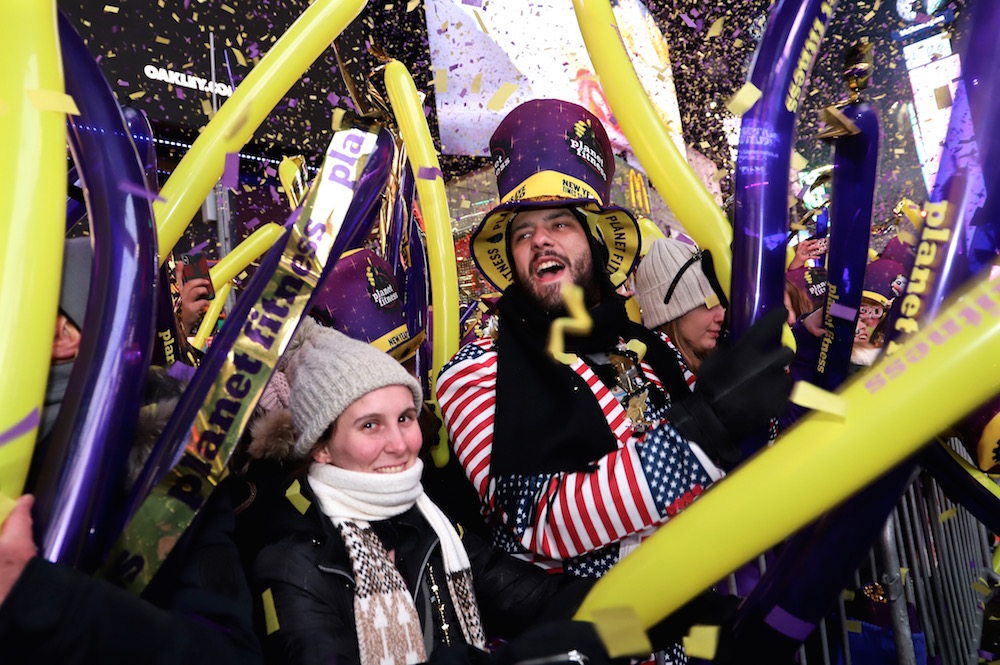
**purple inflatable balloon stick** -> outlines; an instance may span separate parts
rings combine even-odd
[[[115,534],[110,529],[123,488],[125,470],[149,363],[153,334],[154,277],[157,264],[155,229],[150,201],[145,195],[144,174],[113,93],[81,38],[64,15],[59,14],[59,31],[67,91],[77,103],[81,115],[69,117],[70,147],[87,190],[94,252],[94,267],[78,361],[74,366],[40,474],[34,511],[35,530],[42,557],[91,570]]]
[[[157,161],[152,127],[145,112],[135,108],[126,106],[122,110],[130,136],[135,146],[143,166],[147,189],[153,193],[159,190],[157,175]]]
[[[72,228],[86,217],[87,212],[86,203],[82,195],[68,194],[67,197],[66,220],[66,231],[68,234]],[[74,186],[79,180],[78,169],[74,166],[69,169],[67,174],[68,188],[71,192],[74,188]]]
[[[279,263],[288,241],[289,231],[262,257],[258,268],[227,318],[227,322],[216,337],[160,436],[129,496],[127,504],[120,517],[122,526],[127,523],[151,491],[167,474],[182,454],[190,425],[201,408],[229,353],[241,333],[250,311],[267,285]],[[328,278],[341,255],[349,249],[361,246],[368,235],[376,219],[380,197],[385,184],[392,155],[392,137],[387,131],[381,130],[375,146],[354,186],[354,194],[343,223],[331,248],[330,257],[308,303],[303,311],[308,312],[320,290],[319,286]],[[290,226],[302,211],[301,206],[292,213],[286,226]]]
[[[401,257],[403,239],[407,234],[414,216],[415,179],[408,162],[404,162],[396,199],[393,204],[392,215],[387,241],[386,261],[392,266],[397,283],[403,288],[406,281],[406,272]],[[411,335],[416,331],[411,330]]]
[[[731,333],[736,339],[770,309],[783,307],[785,254],[785,243],[789,227],[788,202],[788,183],[798,107],[807,80],[837,2],[833,0],[778,0],[773,7],[752,67],[750,80],[762,93],[762,97],[742,118],[735,182],[735,213],[730,318]]]
[[[744,601],[731,625],[724,628],[736,652],[752,661],[754,655],[766,655],[771,659],[791,658],[803,640],[835,604],[838,596],[863,558],[916,471],[918,460],[926,465],[940,480],[953,499],[967,504],[975,515],[992,515],[988,523],[992,527],[1000,510],[995,497],[976,486],[972,477],[945,451],[935,444],[896,467],[878,481],[794,536],[783,547],[781,555],[754,590]],[[961,283],[950,279],[955,263],[947,260],[946,247],[940,247],[942,262],[933,266],[936,270],[943,267],[946,274],[941,278],[919,262],[914,267],[908,288],[919,304],[919,324],[927,322],[936,314],[945,293],[939,283],[946,282],[949,292]],[[941,180],[951,180],[948,186],[941,185],[938,191],[945,192],[955,216],[934,217],[934,205],[923,229],[924,242],[936,238],[961,239],[968,188],[964,178],[941,174]],[[1000,15],[1000,7],[981,4],[977,7],[984,20],[972,22],[974,32],[990,28],[985,14]],[[962,149],[960,133],[950,131],[944,150],[953,154]],[[981,84],[997,79],[992,73],[1000,68],[1000,60],[994,60]],[[918,322],[904,320],[901,328],[912,327]],[[889,343],[905,330],[890,332]],[[972,50],[966,58],[987,57]],[[953,218],[957,226],[952,227],[945,222]]]
[[[839,111],[861,131],[835,139],[830,215],[829,246],[827,268],[827,293],[824,315],[825,334],[821,346],[814,383],[828,390],[835,390],[847,377],[862,294],[872,220],[873,204],[878,167],[880,132],[878,113],[866,102],[850,103]]]

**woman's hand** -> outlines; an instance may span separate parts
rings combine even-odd
[[[211,292],[210,288],[211,284],[209,280],[204,278],[199,278],[183,281],[181,275],[181,265],[177,266],[177,280],[180,285],[180,305],[179,310],[180,322],[186,335],[194,332],[194,327],[202,313],[209,307],[209,301],[207,297]]]
[[[18,498],[13,509],[3,524],[0,534],[0,605],[4,601],[30,560],[37,554],[37,548],[33,540],[31,509],[34,498],[30,495],[25,495]]]
[[[793,270],[805,266],[807,260],[816,258],[823,255],[826,251],[827,240],[825,239],[807,239],[802,241],[796,246],[795,255],[786,270]]]

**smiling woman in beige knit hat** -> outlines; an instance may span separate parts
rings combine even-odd
[[[636,298],[642,310],[642,324],[665,335],[669,344],[679,352],[687,369],[697,374],[702,361],[715,349],[722,330],[726,311],[703,268],[704,254],[692,245],[669,238],[662,238],[653,242],[635,274]]]
[[[291,472],[263,485],[241,517],[243,524],[252,525],[256,544],[243,554],[249,559],[263,646],[268,665],[470,662],[498,665],[539,658],[562,663],[574,649],[595,665],[610,661],[592,625],[568,620],[593,582],[551,574],[499,551],[450,521],[422,490],[418,407],[422,402],[421,386],[394,358],[366,343],[306,319],[296,333],[283,368],[289,395],[253,426],[250,454],[258,463],[279,463]],[[491,653],[484,652],[487,633],[510,638],[508,645]]]

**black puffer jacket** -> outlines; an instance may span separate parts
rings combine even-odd
[[[354,577],[349,559],[337,529],[321,512],[306,480],[300,481],[300,492],[310,503],[303,514],[284,496],[288,482],[275,482],[274,467],[268,472],[253,474],[257,498],[240,516],[245,555],[252,560],[249,567],[256,608],[256,618],[268,663],[325,664],[335,662],[341,665],[360,662],[354,617]],[[542,622],[568,619],[591,587],[592,581],[550,574],[495,549],[459,526],[458,530],[470,558],[476,595],[488,638],[510,638]],[[464,640],[447,593],[443,594],[451,648],[446,650],[440,610],[429,595],[428,566],[438,575],[444,570],[437,536],[415,507],[401,515],[372,525],[387,549],[395,552],[395,564],[413,594],[431,661],[486,662],[486,654],[462,645]],[[568,627],[567,621],[552,630],[538,645],[549,655],[574,649],[602,651],[590,626],[583,624]],[[493,657],[492,661],[513,659],[510,648]],[[525,657],[525,650],[512,645],[518,659]],[[271,601],[263,602],[263,593],[269,589]]]

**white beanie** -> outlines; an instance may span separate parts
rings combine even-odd
[[[698,248],[686,243],[668,238],[661,238],[654,241],[636,271],[635,280],[636,297],[641,309],[643,326],[654,329],[669,321],[674,320],[714,299],[715,293],[702,268],[700,257],[684,270],[668,302],[664,304],[663,300],[678,272],[699,252]]]
[[[293,456],[300,459],[307,456],[322,434],[351,404],[371,391],[398,384],[411,390],[416,408],[420,408],[423,400],[420,383],[389,355],[365,343],[351,338],[333,329],[317,325],[307,325],[302,335],[301,343],[283,370],[291,387],[289,404],[295,429],[299,434],[294,446]]]

